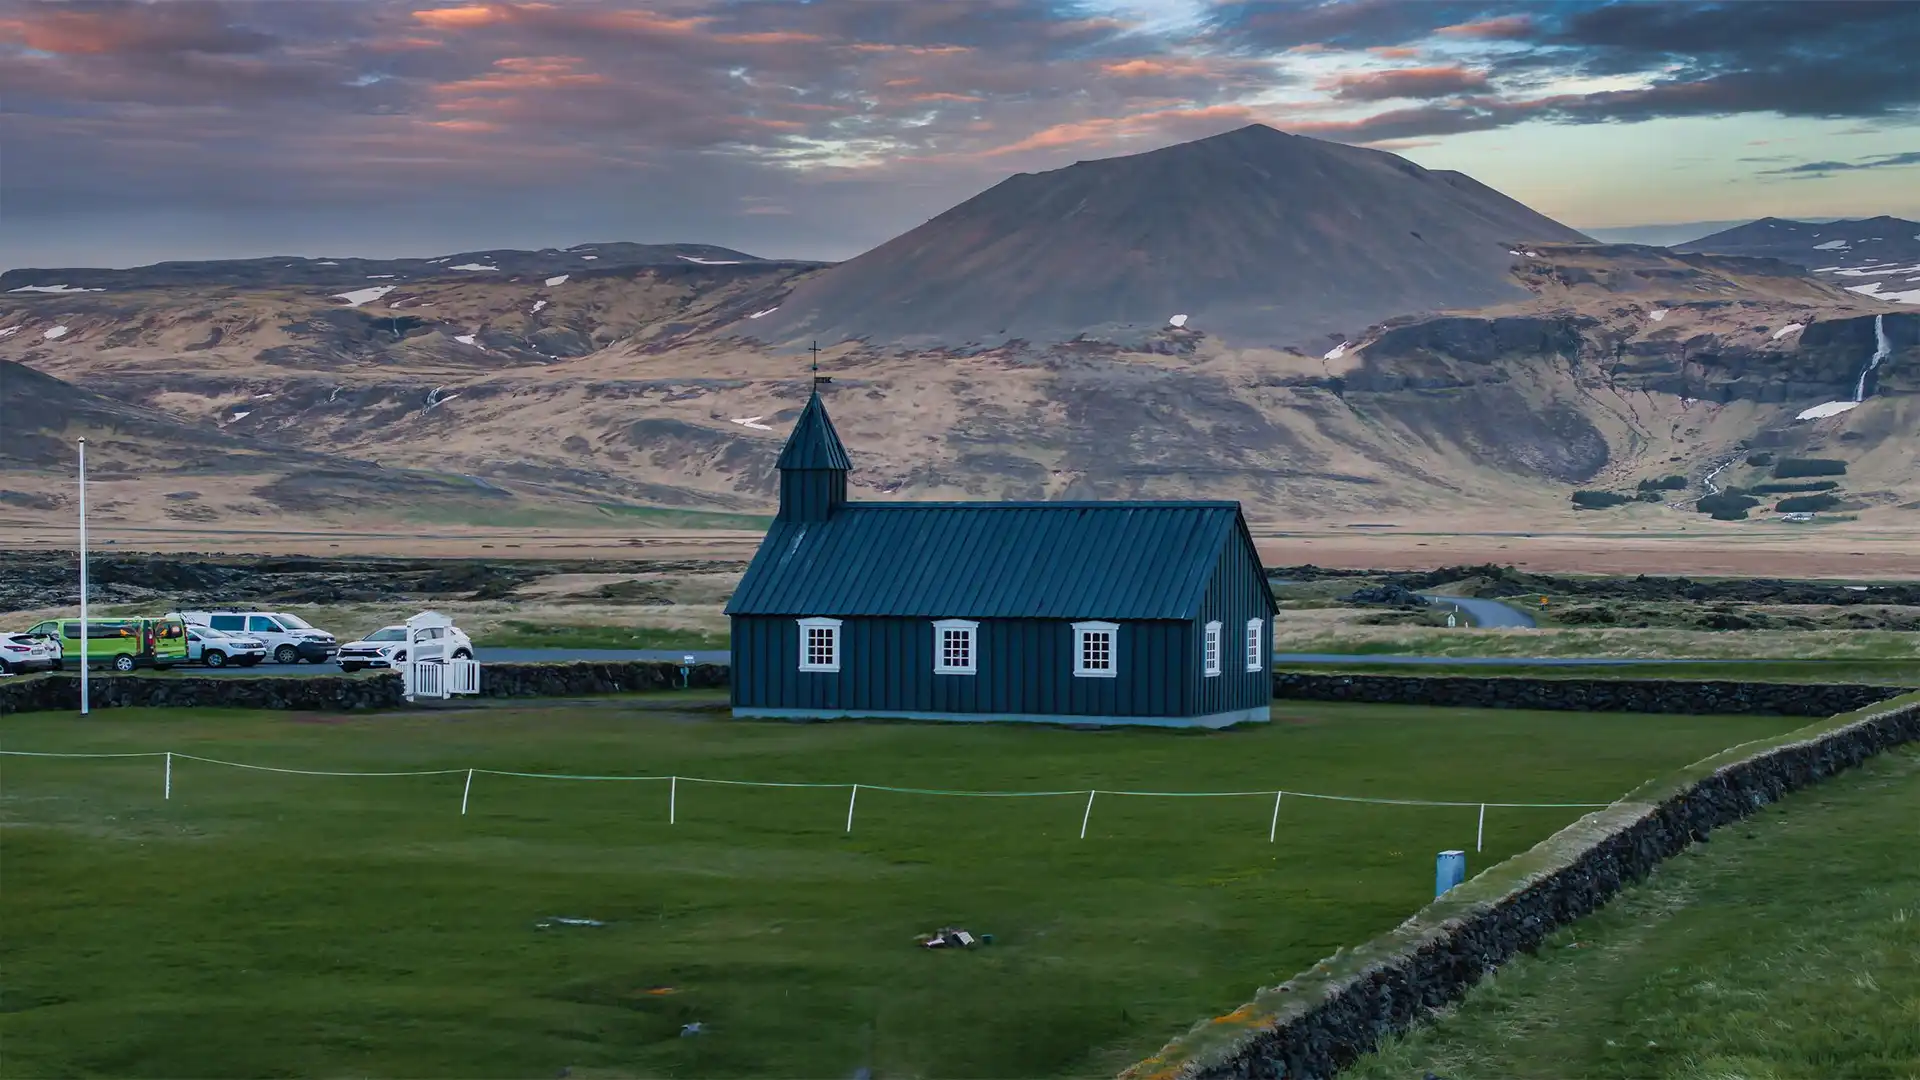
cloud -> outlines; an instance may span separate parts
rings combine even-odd
[[[1849,162],[1835,161],[1818,161],[1802,163],[1779,169],[1765,170],[1764,175],[1824,176],[1830,173],[1916,166],[1920,164],[1920,150],[1894,154],[1880,155]],[[1754,160],[1780,160],[1774,158]]]
[[[1475,38],[1497,40],[1517,40],[1532,36],[1535,28],[1535,20],[1531,14],[1518,14],[1490,18],[1439,27],[1434,33],[1442,37]]]
[[[1336,99],[1354,101],[1379,101],[1399,98],[1432,99],[1488,89],[1488,75],[1484,72],[1471,70],[1458,65],[1393,69],[1381,71],[1341,74],[1322,80],[1317,87],[1332,94]]]

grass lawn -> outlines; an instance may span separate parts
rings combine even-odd
[[[1581,813],[1565,809],[1491,809],[1484,854],[1473,854],[1476,810],[1286,799],[1269,845],[1272,798],[1098,797],[1081,841],[1085,797],[961,798],[862,791],[847,834],[848,790],[681,785],[672,826],[665,782],[574,782],[479,775],[461,817],[464,777],[304,777],[175,760],[172,801],[163,801],[161,760],[6,758],[0,762],[0,1074],[202,1077],[295,1075],[480,1076],[848,1076],[863,1065],[883,1076],[1110,1076],[1199,1019],[1396,924],[1431,898],[1434,851],[1466,848],[1472,872],[1530,846]],[[486,708],[376,717],[106,709],[87,720],[27,713],[0,721],[0,749],[73,752],[173,751],[264,765],[340,771],[455,768],[883,784],[961,790],[1273,790],[1460,801],[1605,803],[1653,775],[1804,723],[1793,718],[1596,715],[1279,703],[1277,723],[1234,732],[1082,731],[1014,726],[751,723],[609,703],[560,709]],[[913,936],[947,924],[996,935],[990,947],[947,954],[914,948]],[[536,926],[551,915],[603,919],[602,927]]]
[[[1342,1075],[1360,1080],[1400,1080],[1433,1072],[1457,1080],[1492,1078],[1644,1077],[1665,1080],[1787,1080],[1791,1078],[1907,1078],[1920,1076],[1920,864],[1915,861],[1916,821],[1920,821],[1920,747],[1886,753],[1858,770],[1792,796],[1664,865],[1644,884],[1552,938],[1537,958],[1521,958],[1479,987],[1446,1019],[1396,1042]]]
[[[476,646],[507,648],[621,649],[727,649],[730,637],[724,633],[712,633],[696,630],[633,626],[555,625],[508,619],[495,629],[480,633],[476,640]]]

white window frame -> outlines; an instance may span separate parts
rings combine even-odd
[[[1265,653],[1264,630],[1264,620],[1259,618],[1249,619],[1246,625],[1246,670],[1252,674],[1268,670],[1268,658]]]
[[[977,674],[978,660],[978,622],[969,620],[950,619],[934,621],[933,670],[936,674],[971,675]],[[965,645],[965,664],[948,665],[946,654],[946,641],[948,633],[958,633],[964,635]]]
[[[841,670],[842,648],[841,619],[816,617],[797,620],[800,629],[799,638],[798,670],[805,672],[837,672]],[[813,630],[824,630],[828,632],[831,645],[831,661],[826,663],[810,662],[810,643]]]
[[[1218,621],[1210,621],[1205,625],[1203,644],[1203,664],[1204,674],[1209,677],[1215,677],[1222,674],[1222,624]]]
[[[1074,639],[1074,669],[1074,677],[1107,678],[1117,677],[1119,624],[1105,621],[1083,621],[1073,623]],[[1090,634],[1103,633],[1107,635],[1108,649],[1107,668],[1087,668],[1086,663],[1086,649]]]

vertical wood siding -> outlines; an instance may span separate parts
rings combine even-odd
[[[1192,629],[1184,622],[1169,620],[1121,622],[1117,637],[1118,674],[1112,678],[1086,678],[1073,675],[1076,637],[1068,620],[982,619],[976,632],[977,674],[968,675],[935,674],[933,619],[849,618],[842,623],[839,673],[798,671],[799,631],[797,619],[740,615],[733,618],[733,705],[745,707],[850,710],[1122,716],[1180,716],[1192,696],[1191,675],[1177,659],[1185,654]]]

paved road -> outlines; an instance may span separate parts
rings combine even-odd
[[[1529,614],[1502,602],[1484,599],[1449,596],[1431,593],[1418,594],[1438,605],[1457,605],[1472,618],[1476,626],[1487,628],[1504,628],[1508,627],[1529,628],[1537,626],[1535,619]]]

